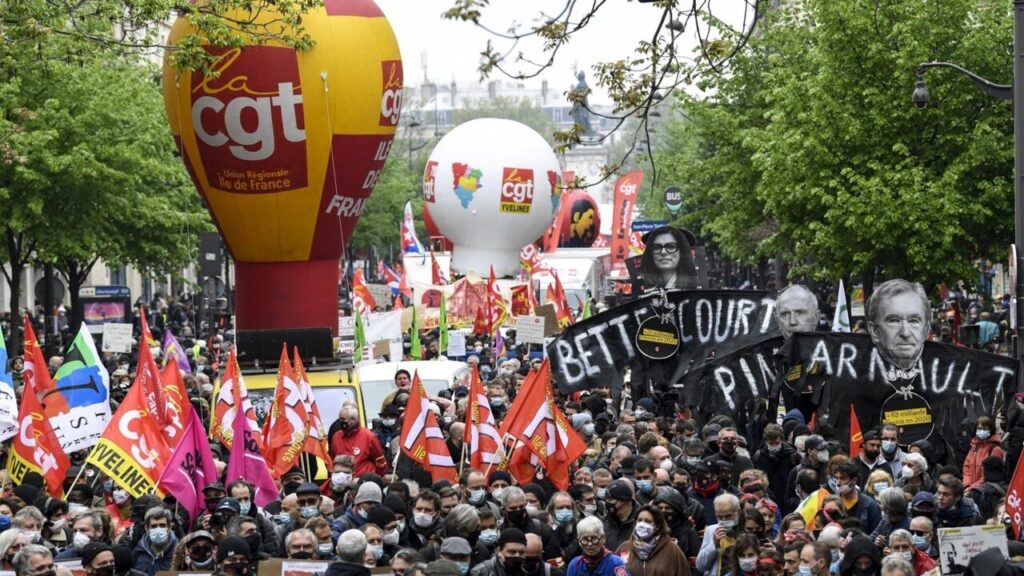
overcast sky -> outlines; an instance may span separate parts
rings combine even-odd
[[[401,49],[407,85],[419,85],[424,79],[424,59],[427,77],[434,82],[477,82],[480,56],[491,36],[471,23],[446,21],[440,16],[455,0],[376,0],[393,26]],[[660,10],[653,5],[624,0],[607,0],[589,26],[560,51],[553,67],[537,79],[526,82],[539,85],[541,79],[547,79],[553,89],[563,93],[576,83],[571,68],[578,66],[586,71],[589,85],[595,87],[591,66],[598,62],[616,60],[630,56],[640,39],[649,40],[661,16]],[[530,25],[545,11],[551,16],[564,6],[564,0],[492,0],[480,22],[496,30],[505,31],[515,22]],[[745,0],[708,0],[715,14],[737,28],[743,23]],[[519,49],[539,59],[543,54],[536,42],[520,43]],[[685,41],[687,46],[695,46],[694,36],[687,30]],[[600,92],[591,98],[592,104],[607,100]],[[496,39],[496,48],[509,47],[507,42]],[[491,78],[505,78],[495,71]],[[582,1],[577,4],[590,6],[591,2]]]

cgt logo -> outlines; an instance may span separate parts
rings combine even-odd
[[[505,167],[503,173],[501,188],[499,212],[528,214],[532,205],[534,194],[534,177],[532,169],[512,168]]]
[[[423,179],[423,193],[424,201],[434,203],[435,201],[435,189],[436,173],[438,165],[438,161],[429,161],[426,166]]]
[[[227,145],[231,154],[240,160],[255,161],[267,159],[274,155],[279,121],[281,137],[288,143],[300,143],[306,140],[305,130],[299,126],[302,110],[303,97],[293,81],[279,81],[273,86],[256,86],[247,73],[255,58],[246,58],[241,49],[233,49],[224,53],[213,65],[213,74],[204,77],[192,91],[194,97],[191,112],[193,126],[198,139],[209,147],[218,148]],[[297,66],[293,63],[294,75],[290,80],[298,80]]]
[[[381,104],[381,112],[379,122],[379,126],[397,126],[401,109],[402,99],[403,73],[401,60],[382,61],[382,76],[383,80]]]

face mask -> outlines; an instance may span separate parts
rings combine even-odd
[[[587,516],[591,516],[597,513],[597,506],[593,504],[590,505],[585,505],[584,508],[584,512]]]
[[[387,418],[382,421],[383,425],[386,427],[391,427],[395,425],[396,421],[394,418]]]
[[[524,509],[512,511],[507,512],[506,516],[510,523],[516,525],[521,525],[525,523],[528,517],[528,511]]]
[[[532,515],[533,515],[539,512],[539,507],[535,505],[531,504],[527,504],[526,506],[526,510],[527,514]]]
[[[840,562],[842,558],[842,555],[838,549],[833,549],[831,552],[831,562],[834,563]]]
[[[419,527],[424,528],[430,527],[434,522],[434,516],[424,513],[416,512],[414,514],[414,524]]]
[[[720,443],[720,450],[723,454],[727,454],[731,455],[736,453],[737,447],[735,443],[731,442]]]
[[[812,576],[811,566],[806,564],[801,563],[799,567],[799,572],[800,576]]]
[[[163,546],[169,541],[169,531],[165,528],[153,528],[148,531],[148,534],[152,543],[158,546]]]
[[[925,537],[916,534],[912,536],[912,543],[917,549],[926,551],[929,547],[929,543]]]
[[[593,435],[595,431],[595,427],[593,423],[588,423],[583,426],[583,430],[584,434],[589,435]]]
[[[878,451],[874,451],[864,450],[863,453],[865,457],[868,461],[875,461],[880,455]]]
[[[681,483],[677,484],[674,484],[673,487],[683,495],[685,495],[689,489],[689,485],[685,483]]]
[[[350,484],[352,478],[351,474],[343,472],[336,472],[332,474],[331,481],[332,487],[339,490]]]
[[[40,531],[22,531],[25,537],[29,543],[34,543],[38,539],[40,535]]]
[[[913,561],[913,552],[911,551],[907,551],[900,553],[902,557],[902,558],[908,562],[912,563]]]
[[[874,576],[875,573],[873,569],[862,569],[854,566],[853,572],[854,576]]]
[[[226,573],[236,575],[246,575],[249,571],[247,563],[238,563],[236,564],[224,564],[221,566],[221,570]]]
[[[88,534],[81,532],[76,532],[73,537],[73,546],[75,550],[80,552],[84,546],[90,542],[91,538]]]
[[[991,436],[991,432],[988,430],[982,429],[984,430],[978,430],[976,431],[976,435],[979,440],[986,440]]]
[[[499,397],[493,397],[489,399],[489,402],[492,407],[498,407],[502,405],[502,399]]]
[[[606,488],[597,488],[596,493],[598,498],[603,500],[606,496]]]
[[[779,445],[769,445],[767,446],[767,450],[769,454],[774,455],[778,454],[781,450],[782,448],[782,444],[777,444]]]
[[[875,489],[876,494],[882,494],[880,493],[889,488],[888,483],[884,482],[877,482],[873,484],[874,491]]]
[[[670,459],[666,458],[660,463],[659,467],[663,470],[667,472],[671,472],[674,467],[673,463]]]
[[[318,508],[315,506],[304,506],[300,508],[300,515],[305,519],[310,519],[318,515]]]
[[[732,529],[736,526],[737,522],[734,520],[724,520],[719,522],[719,525],[727,530]]]
[[[71,502],[69,505],[69,514],[77,514],[85,512],[88,508],[88,507],[78,503]]]
[[[522,570],[524,562],[524,558],[520,557],[508,557],[503,559],[502,563],[503,563],[506,573],[511,574],[520,574]]]
[[[313,556],[311,552],[301,551],[290,555],[290,559],[303,560],[307,560],[312,559]]]
[[[901,476],[907,479],[911,478],[916,475],[914,469],[909,466],[903,466],[901,469]]]
[[[564,525],[570,523],[573,519],[573,513],[571,509],[560,509],[555,511],[555,519],[558,524]]]
[[[701,462],[701,458],[699,457],[689,457],[689,455],[686,459],[686,463],[691,466],[696,466]]]
[[[384,551],[382,546],[374,546],[373,549],[374,556],[376,560],[380,560],[380,558],[382,558]]]
[[[741,571],[746,572],[754,572],[757,567],[757,557],[752,557],[748,558],[740,558],[738,562]]]
[[[121,505],[127,502],[128,498],[128,493],[123,489],[117,488],[112,493],[112,499],[116,504]]]
[[[248,515],[251,509],[251,501],[246,501],[242,502],[239,502],[240,510],[241,515]]]
[[[474,490],[470,490],[468,498],[469,503],[475,506],[477,506],[484,502],[486,497],[486,491],[483,489],[478,489]]]
[[[358,509],[357,514],[360,518],[365,519],[368,517],[368,512],[364,509]]]
[[[245,540],[248,545],[251,552],[254,556],[258,552],[261,546],[261,538],[259,532],[255,532],[251,535],[246,537]]]
[[[274,515],[273,520],[279,525],[283,526],[288,524],[292,522],[292,518],[290,514],[286,512],[284,512]]]
[[[461,576],[466,576],[469,571],[469,562],[457,562],[458,569]]]
[[[333,551],[333,545],[330,543],[322,543],[318,545],[318,553],[322,556],[331,556]]]
[[[283,490],[286,495],[294,493],[301,484],[297,482],[289,482],[284,484],[283,485]]]
[[[396,530],[399,534],[405,530],[406,524],[405,520],[400,520],[397,525]]]
[[[653,482],[650,480],[637,480],[636,483],[639,491],[645,493],[649,493],[653,488]]]
[[[832,492],[837,492],[837,484],[836,480],[832,477],[829,477],[827,481],[827,485]]]
[[[851,494],[854,489],[854,485],[843,485],[838,488],[838,493],[843,496],[847,496]]]
[[[494,499],[500,502],[505,489],[503,488],[496,488],[492,490],[492,495]]]
[[[896,441],[890,440],[883,440],[881,443],[882,451],[888,454],[894,453],[897,447]]]
[[[211,566],[213,562],[213,558],[212,554],[207,554],[203,555],[190,555],[189,560],[192,567],[203,569],[207,568]]]
[[[486,529],[481,532],[478,539],[480,543],[484,544],[486,546],[493,546],[497,542],[498,536],[498,530],[491,528],[490,529]]]
[[[113,576],[114,572],[114,566],[104,566],[106,567],[98,568],[94,569],[93,572],[94,576]]]
[[[654,531],[654,527],[652,524],[644,522],[637,522],[634,529],[634,534],[638,539],[643,540],[647,540],[653,535]]]
[[[398,529],[395,529],[385,534],[383,538],[383,542],[385,545],[394,546],[398,544],[400,536]]]
[[[103,488],[105,492],[110,493],[113,491],[114,487],[112,480],[105,480],[103,483]]]
[[[829,452],[826,450],[817,450],[816,453],[816,458],[819,463],[823,463],[828,462],[829,458]]]
[[[51,532],[56,532],[60,531],[65,527],[67,522],[66,518],[61,518],[51,522]]]
[[[483,351],[483,347],[481,346],[474,346],[474,351],[478,353],[480,353]]]

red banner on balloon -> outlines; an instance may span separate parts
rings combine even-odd
[[[622,266],[630,253],[630,231],[636,199],[644,176],[643,172],[638,170],[625,174],[616,181],[614,189],[611,252],[611,260],[613,267]]]

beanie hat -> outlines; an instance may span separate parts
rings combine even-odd
[[[353,503],[357,505],[364,503],[371,502],[378,504],[382,503],[382,490],[376,483],[370,482],[363,482],[360,486]]]

